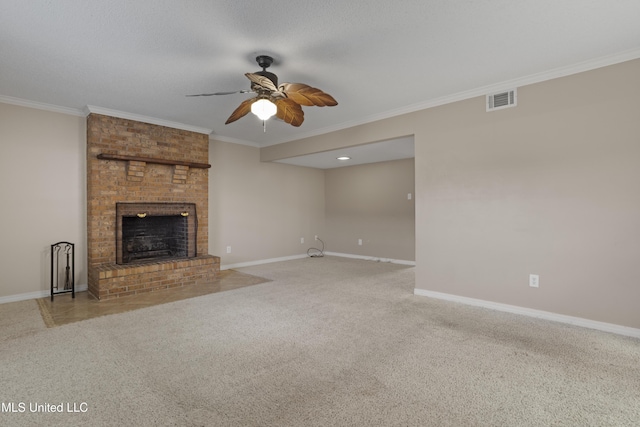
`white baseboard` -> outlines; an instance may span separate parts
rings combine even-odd
[[[239,263],[231,264],[221,264],[220,270],[223,270],[246,267],[271,263],[275,262],[286,261],[310,257],[308,254],[296,255],[283,257],[260,260]],[[400,260],[394,259],[375,257],[333,252],[324,252],[324,255],[358,259],[379,262],[386,262],[411,266],[415,266],[415,261]]]
[[[42,298],[50,296],[50,290],[44,290],[40,291],[37,291],[20,294],[13,295],[2,297],[0,297],[0,304],[21,301],[25,300]],[[75,287],[75,293],[86,291],[88,290],[88,284],[80,285]]]
[[[385,262],[412,266],[416,265],[415,261],[403,260],[394,259],[388,258],[374,257],[359,255],[342,253],[332,252],[324,252],[325,255],[341,257],[365,260],[379,262]]]
[[[640,329],[586,319],[522,307],[471,298],[415,288],[414,295],[423,296],[444,300],[506,312],[558,322],[569,324],[635,338],[640,338]]]
[[[276,258],[266,259],[246,262],[231,264],[221,264],[220,269],[223,270],[253,266],[277,262],[286,261],[297,259],[301,259],[309,256],[306,254],[296,255]]]

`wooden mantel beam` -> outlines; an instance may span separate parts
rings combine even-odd
[[[97,155],[97,158],[103,160],[137,161],[155,164],[174,165],[189,166],[187,167],[206,169],[211,167],[210,164],[182,161],[176,160],[172,160],[134,156],[102,153]]]

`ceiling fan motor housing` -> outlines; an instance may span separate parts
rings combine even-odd
[[[261,71],[253,73],[267,78],[272,81],[275,86],[277,87],[278,85],[278,80],[277,76],[273,73],[266,71]]]
[[[269,56],[265,55],[261,55],[256,57],[257,64],[263,69],[254,74],[260,75],[267,78],[272,81],[275,86],[278,87],[278,80],[277,76],[273,73],[266,71],[266,70],[273,62],[273,58]]]

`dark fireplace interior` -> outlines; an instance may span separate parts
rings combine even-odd
[[[177,216],[147,216],[143,218],[136,216],[126,216],[122,219],[123,263],[147,260],[156,260],[187,257],[188,232],[187,227],[187,217]]]
[[[187,203],[116,203],[116,217],[117,231],[116,235],[117,257],[117,264],[141,263],[196,257],[196,244],[197,218],[195,210],[195,204]]]

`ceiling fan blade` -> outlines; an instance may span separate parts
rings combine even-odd
[[[302,83],[284,83],[279,86],[279,90],[285,93],[289,99],[293,100],[300,105],[311,106],[334,106],[338,104],[336,100],[330,95],[321,90]]]
[[[271,91],[277,91],[278,89],[270,79],[261,75],[253,73],[245,73],[245,76],[250,79],[252,83],[266,90]]]
[[[295,127],[299,127],[303,123],[304,119],[304,113],[301,106],[293,100],[286,98],[281,98],[274,101],[277,107],[276,117],[277,117]]]
[[[251,98],[244,101],[236,108],[231,115],[227,120],[225,124],[231,123],[241,118],[247,114],[251,111],[251,105],[259,99],[256,96],[255,98]]]
[[[184,96],[191,97],[204,96],[225,95],[240,93],[250,93],[254,91],[248,90],[241,90],[239,91],[234,91],[220,92],[212,93],[196,94],[186,95]]]

